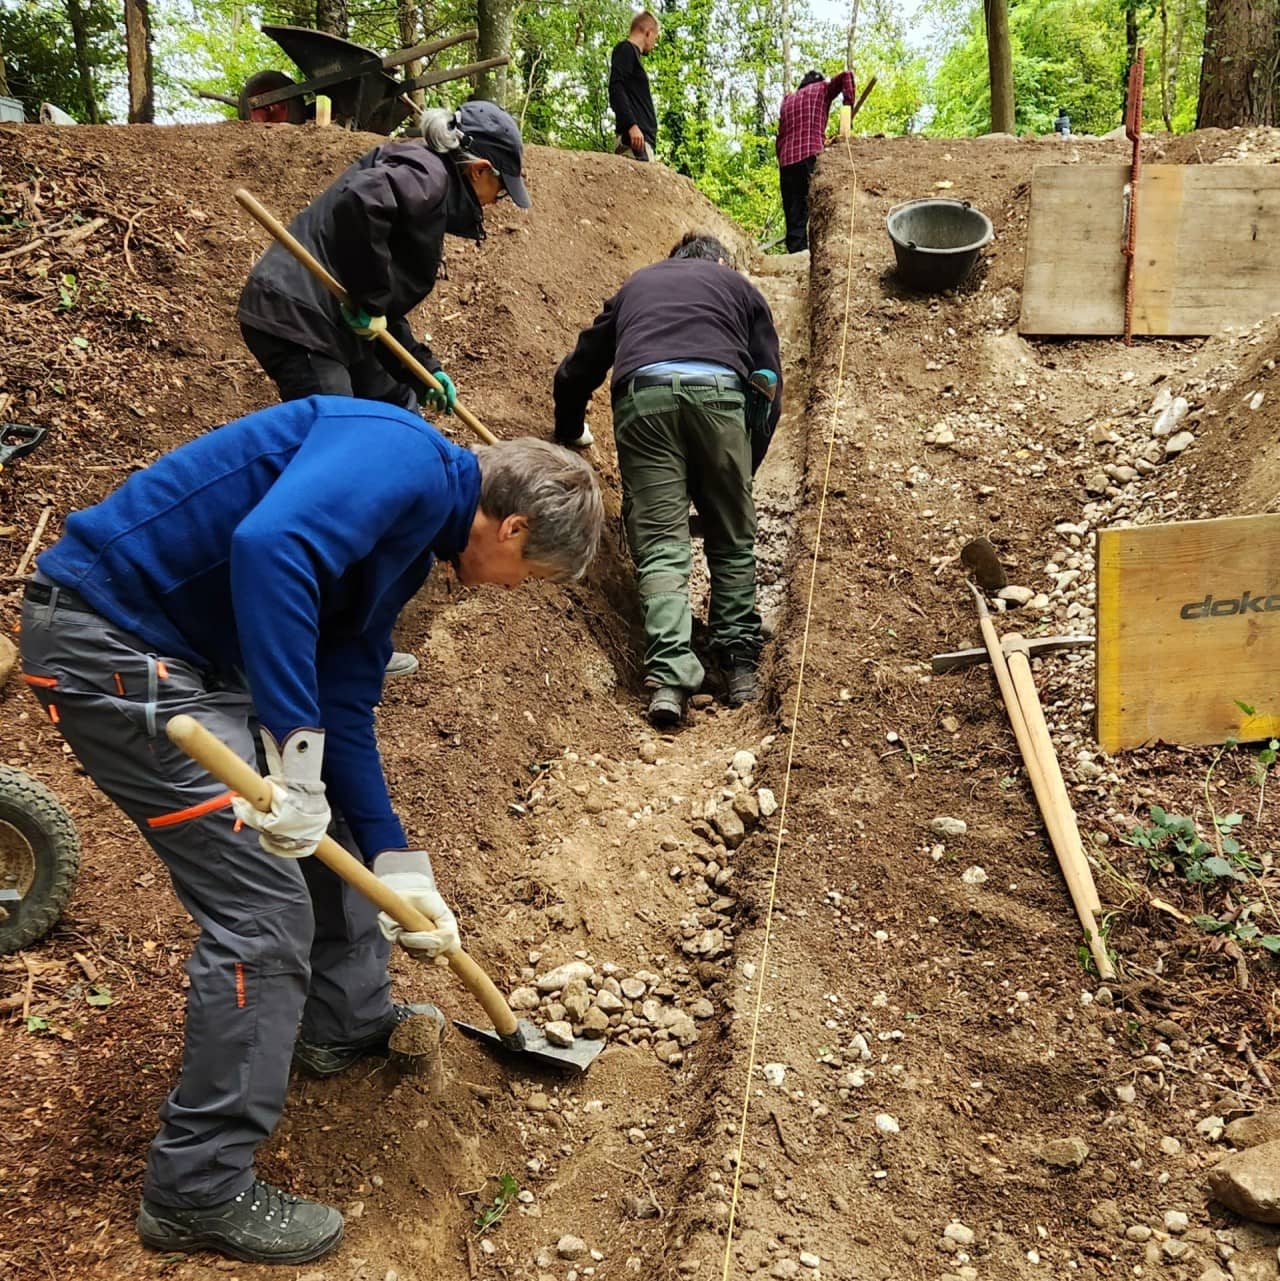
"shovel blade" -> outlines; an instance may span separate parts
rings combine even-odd
[[[605,1046],[605,1040],[589,1040],[579,1037],[568,1047],[553,1045],[529,1021],[521,1020],[517,1033],[511,1039],[503,1038],[494,1028],[483,1028],[455,1020],[455,1025],[466,1034],[512,1056],[530,1059],[540,1064],[568,1071],[584,1072]]]

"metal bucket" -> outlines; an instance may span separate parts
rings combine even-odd
[[[965,201],[941,198],[923,198],[895,206],[887,215],[886,226],[895,251],[898,274],[907,285],[923,292],[938,292],[955,287],[965,280],[972,270],[981,248],[993,237],[993,227],[988,217]]]

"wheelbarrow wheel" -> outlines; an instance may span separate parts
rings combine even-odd
[[[249,100],[258,95],[293,86],[297,82],[281,71],[269,70],[256,73],[247,80],[239,96],[238,115],[241,120],[257,123],[278,123],[301,124],[306,120],[306,108],[302,95],[263,107],[253,108],[249,107]]]
[[[80,861],[79,841],[71,818],[53,794],[38,781],[16,769],[0,765],[0,955],[12,953],[42,938],[56,923],[72,891]]]

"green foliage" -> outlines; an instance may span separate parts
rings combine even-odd
[[[11,96],[21,100],[29,120],[37,119],[40,105],[48,100],[81,121],[88,119],[88,110],[78,69],[68,10],[63,0],[0,0],[0,47]],[[105,103],[111,88],[123,81],[123,19],[117,5],[103,0],[80,0],[86,27],[88,68],[101,118],[110,118]]]
[[[484,1207],[474,1221],[475,1228],[482,1233],[494,1226],[504,1216],[512,1202],[516,1199],[519,1191],[518,1185],[514,1177],[507,1173],[502,1173],[498,1180],[498,1189],[491,1204]]]
[[[1195,884],[1213,883],[1221,877],[1244,882],[1259,866],[1242,848],[1239,842],[1230,834],[1244,819],[1239,813],[1215,818],[1216,832],[1213,845],[1203,839],[1194,820],[1167,812],[1157,804],[1149,807],[1150,826],[1137,828],[1123,838],[1125,842],[1146,851],[1150,865],[1156,871],[1176,871]]]

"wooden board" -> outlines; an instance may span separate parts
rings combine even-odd
[[[1147,165],[1140,179],[1133,330],[1137,334],[1193,336],[1217,333],[1229,326],[1248,326],[1280,309],[1280,165]],[[1111,335],[1123,333],[1125,261],[1123,251],[1127,165],[1042,165],[1035,168],[1027,240],[1020,332],[1028,334]]]
[[[1266,515],[1103,530],[1098,535],[1097,733],[1100,744],[1107,753],[1156,741],[1187,745],[1220,743],[1230,736],[1245,741],[1280,735],[1280,515]]]

